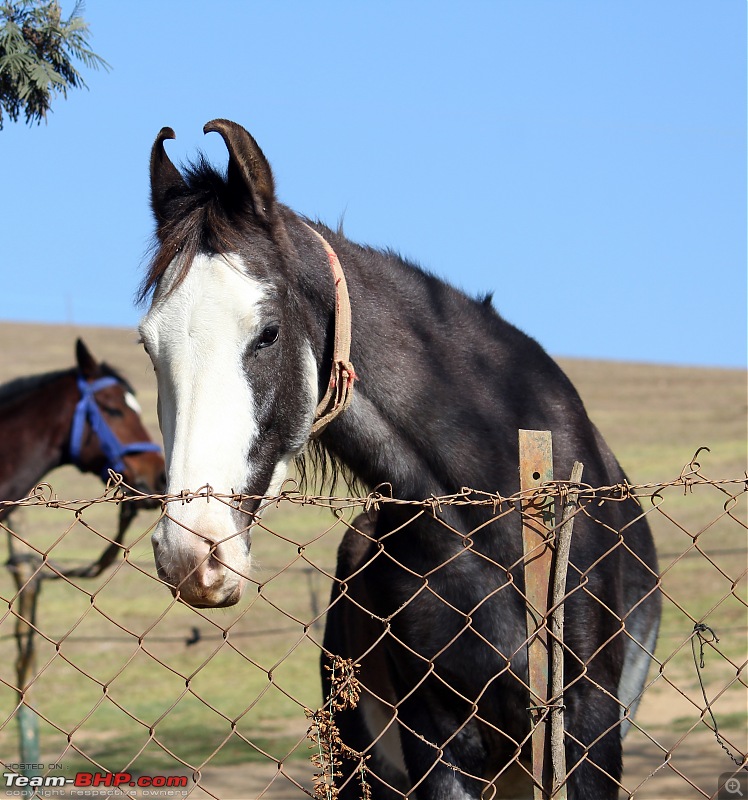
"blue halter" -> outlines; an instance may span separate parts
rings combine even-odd
[[[98,439],[106,460],[106,464],[100,476],[107,481],[109,469],[120,474],[124,473],[125,467],[123,456],[134,453],[149,452],[160,452],[161,448],[156,443],[144,441],[122,444],[106,422],[95,399],[95,394],[102,389],[120,383],[115,377],[104,377],[89,383],[79,374],[76,380],[82,396],[76,406],[72,424],[69,450],[72,462],[77,466],[81,466],[79,461],[86,421]]]

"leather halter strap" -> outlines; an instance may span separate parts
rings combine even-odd
[[[317,438],[327,426],[349,406],[353,395],[354,382],[357,378],[354,368],[350,360],[351,332],[351,309],[345,276],[338,258],[333,249],[320,233],[307,224],[303,223],[316,237],[324,249],[330,265],[335,285],[335,319],[332,368],[329,382],[326,392],[316,408],[315,417],[309,438]]]

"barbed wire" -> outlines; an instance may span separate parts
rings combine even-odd
[[[395,504],[439,510],[444,507],[461,506],[491,507],[497,510],[533,498],[563,498],[571,489],[578,495],[580,500],[623,501],[633,498],[637,499],[656,498],[664,489],[683,488],[686,493],[699,486],[710,486],[724,491],[730,499],[748,491],[748,473],[740,477],[717,479],[709,478],[701,474],[696,464],[692,470],[666,482],[633,484],[627,482],[595,487],[588,484],[557,480],[547,482],[537,488],[520,491],[505,496],[500,494],[463,487],[459,492],[420,499],[402,499],[382,491],[390,485],[383,485],[362,496],[308,494],[301,491],[296,479],[287,479],[278,495],[260,495],[216,492],[208,483],[194,490],[187,489],[171,494],[148,494],[126,484],[121,475],[110,471],[110,478],[102,495],[93,498],[61,499],[56,495],[52,486],[47,483],[39,484],[32,493],[20,500],[0,500],[0,511],[28,507],[42,507],[82,512],[96,504],[156,503],[166,506],[173,503],[186,504],[200,499],[213,500],[234,506],[253,501],[261,502],[261,510],[284,503],[303,506],[311,505],[331,509],[363,508],[364,511],[377,510],[380,505]],[[739,490],[735,493],[727,492],[727,487],[734,487]]]

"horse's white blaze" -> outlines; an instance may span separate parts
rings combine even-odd
[[[258,435],[252,390],[243,366],[244,351],[263,324],[259,308],[268,291],[263,284],[246,276],[240,257],[198,255],[181,284],[162,299],[157,297],[140,328],[157,372],[159,399],[159,417],[164,441],[169,495],[210,485],[214,493],[230,494],[244,490],[252,478],[252,466],[248,460],[248,450]],[[178,582],[184,598],[197,604],[220,604],[221,598],[238,597],[250,570],[249,545],[242,531],[250,521],[229,504],[215,499],[196,499],[184,504],[171,503],[153,538],[157,562],[165,575]]]
[[[125,392],[124,398],[126,403],[133,411],[139,415],[142,415],[142,409],[139,403],[135,397],[131,392]]]

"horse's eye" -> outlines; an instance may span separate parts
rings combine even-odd
[[[107,414],[112,417],[116,418],[120,418],[124,416],[124,412],[119,408],[110,405],[106,405],[102,403],[99,403],[100,408]]]
[[[261,349],[272,345],[277,341],[279,334],[279,325],[270,325],[263,330],[257,342],[256,349]]]

